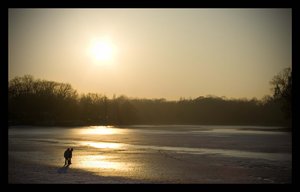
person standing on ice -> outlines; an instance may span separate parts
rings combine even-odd
[[[64,152],[65,163],[64,165],[65,167],[68,163],[69,165],[69,153],[70,155],[69,151],[70,153],[70,148],[66,148],[68,149]]]

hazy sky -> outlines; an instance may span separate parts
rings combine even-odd
[[[30,74],[37,78],[69,83],[80,93],[93,92],[103,94],[111,98],[113,94],[142,98],[164,98],[175,101],[181,97],[190,98],[208,95],[225,96],[229,98],[261,98],[267,94],[271,94],[269,80],[284,68],[291,67],[291,41],[292,37],[291,20],[291,9],[9,9],[9,78]]]

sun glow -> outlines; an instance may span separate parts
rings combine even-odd
[[[114,51],[114,46],[112,42],[108,40],[93,40],[91,44],[89,52],[92,58],[97,62],[106,63],[113,60],[115,49]]]

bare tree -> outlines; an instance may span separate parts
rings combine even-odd
[[[274,100],[281,103],[281,107],[287,118],[290,119],[292,115],[292,111],[291,107],[292,103],[292,72],[291,68],[285,68],[284,70],[280,72],[276,75],[273,78],[270,82],[271,86],[272,84],[273,96]]]

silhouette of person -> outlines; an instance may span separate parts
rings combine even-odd
[[[64,166],[66,166],[68,164],[69,160],[69,155],[70,147],[69,149],[68,147],[64,153],[65,162]]]
[[[71,161],[73,148],[70,148],[68,154],[68,165],[72,164]]]

